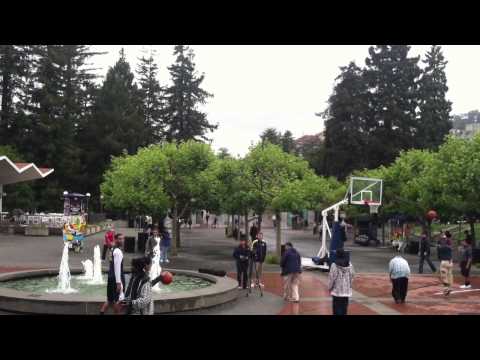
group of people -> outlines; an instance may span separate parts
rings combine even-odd
[[[448,230],[441,234],[437,249],[437,255],[440,262],[440,278],[444,288],[443,292],[446,297],[451,293],[453,285],[453,244],[452,235]],[[399,253],[390,261],[389,268],[390,277],[392,282],[392,295],[396,303],[404,303],[405,301],[408,289],[408,280],[410,273],[410,268],[407,261]],[[471,288],[470,279],[470,273],[472,262],[472,238],[469,231],[465,231],[465,237],[462,243],[460,264],[460,271],[464,279],[464,284],[459,287],[465,289]],[[427,262],[433,273],[438,272],[430,257],[431,253],[431,244],[427,233],[425,231],[421,237],[419,249],[420,264],[419,265],[419,273],[422,274],[424,262]]]

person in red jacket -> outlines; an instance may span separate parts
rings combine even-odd
[[[104,241],[102,256],[102,260],[105,260],[106,258],[107,251],[111,249],[113,247],[114,241],[115,231],[113,225],[111,224],[105,234]]]

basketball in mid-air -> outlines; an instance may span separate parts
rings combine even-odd
[[[434,210],[429,210],[426,215],[427,219],[431,221],[437,218],[438,216],[437,212]]]
[[[166,271],[162,273],[162,283],[166,285],[170,284],[173,280],[173,276],[170,272]]]

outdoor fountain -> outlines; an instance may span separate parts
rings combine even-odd
[[[20,271],[0,274],[0,310],[16,312],[43,314],[98,314],[100,307],[106,299],[106,274],[102,272],[102,264],[99,245],[94,247],[93,263],[90,259],[81,262],[83,269],[69,267],[69,258],[68,245],[64,245],[60,265],[58,269],[51,269]],[[228,277],[218,277],[193,271],[174,269],[166,269],[175,275],[173,281],[170,285],[157,284],[154,289],[154,300],[155,314],[193,310],[222,304],[237,299],[237,282]],[[160,250],[157,243],[153,264],[150,275],[154,277],[159,275],[162,270],[160,263]],[[125,263],[128,283],[129,261]]]
[[[160,254],[161,256],[159,243],[158,240],[153,250],[153,255],[152,264],[149,275],[150,279],[154,279],[161,275]],[[157,283],[152,289],[153,291],[157,293],[161,291],[160,283]]]

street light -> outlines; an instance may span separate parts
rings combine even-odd
[[[100,211],[102,215],[103,213],[103,203],[104,197],[102,193],[100,196]]]
[[[86,193],[87,201],[86,211],[87,215],[88,213],[89,200],[91,195],[90,193]]]
[[[69,195],[68,194],[68,191],[64,191],[63,194],[65,196]]]

